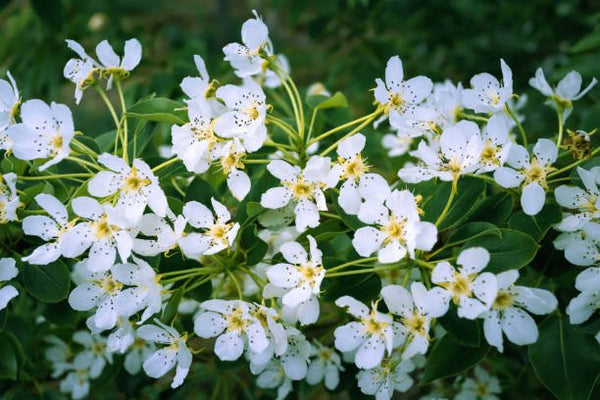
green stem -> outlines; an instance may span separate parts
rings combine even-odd
[[[340,142],[352,136],[358,132],[373,121],[383,110],[379,110],[379,111],[372,114],[371,113],[371,117],[365,120],[359,125],[347,133],[330,146],[324,151],[320,153],[320,156],[324,157],[338,146]]]
[[[452,183],[451,190],[450,194],[442,212],[435,222],[436,227],[438,227],[444,219],[449,210],[455,196],[457,192],[457,178],[455,178]]]
[[[124,123],[123,130],[123,160],[128,164],[128,121],[126,113],[127,111],[123,93],[120,80],[117,79],[115,83],[120,101],[122,110],[122,115]]]
[[[179,160],[177,157],[174,157],[154,167],[152,170],[154,173],[172,164]]]
[[[81,151],[82,151],[88,155],[93,158],[98,158],[98,153],[97,153],[93,150],[84,144],[77,140],[78,139],[72,138],[72,143],[79,147]]]
[[[339,265],[329,269],[326,271],[326,275],[330,274],[332,272],[340,270],[350,266],[366,263],[379,260],[378,259],[378,257],[367,257],[369,258],[364,258],[351,261]]]
[[[342,276],[355,275],[370,273],[382,272],[394,269],[399,269],[400,267],[396,264],[382,267],[364,269],[348,271],[344,271],[330,274],[326,274],[325,278],[330,278]]]
[[[364,116],[355,120],[351,121],[337,127],[331,129],[325,132],[320,135],[309,141],[308,140],[307,146],[309,146],[324,139],[337,132],[345,129],[362,122],[363,121],[370,118],[375,115],[376,116],[380,114],[381,110],[378,109],[372,113]]]
[[[233,283],[236,288],[237,293],[240,300],[243,299],[243,296],[241,288],[237,279],[233,273],[228,269],[226,269],[226,272],[228,276],[229,276]]]
[[[56,174],[41,176],[22,176],[17,179],[24,180],[32,180],[30,181],[39,180],[57,179],[74,178],[88,178],[92,176],[94,174],[86,173],[72,173],[68,174]]]
[[[459,118],[463,118],[469,120],[475,121],[478,122],[482,122],[487,123],[489,119],[486,117],[479,116],[462,112],[459,112],[458,115]]]
[[[547,175],[547,178],[551,178],[571,169],[577,166],[591,158],[600,152],[600,147],[597,147],[591,154],[589,158],[582,159],[577,161],[562,168]]]
[[[527,147],[528,143],[526,134],[521,123],[518,119],[514,113],[506,103],[505,106],[505,110],[508,115],[513,119],[517,126],[520,132],[523,143],[523,146]]]
[[[432,270],[435,268],[435,265],[426,261],[418,259],[413,259],[414,263],[422,267]]]
[[[97,170],[101,170],[103,169],[99,166],[95,164],[85,160],[78,158],[69,156],[65,158],[68,160],[73,161],[89,167],[94,168]]]
[[[120,123],[115,110],[112,104],[108,98],[106,94],[100,85],[94,85],[95,88],[106,105],[110,112],[116,127],[117,131],[120,129]]]
[[[277,126],[285,132],[288,136],[294,140],[298,139],[298,135],[291,126],[284,121],[278,118],[271,115],[267,115],[267,121],[271,122],[275,125]]]
[[[302,139],[304,135],[304,112],[301,97],[297,88],[293,80],[286,71],[281,68],[275,63],[269,64],[274,67],[273,69],[275,73],[279,72],[278,76],[279,76],[287,90],[288,90],[288,95],[290,95],[290,98],[295,97],[297,108],[298,117],[296,119],[298,130],[299,138]],[[291,89],[292,94],[289,93]]]
[[[247,159],[243,160],[244,165],[245,164],[267,164],[271,162],[273,160],[263,159]]]
[[[558,123],[558,132],[557,143],[557,147],[560,147],[562,142],[564,126],[563,122],[562,113],[563,112],[557,111]]]

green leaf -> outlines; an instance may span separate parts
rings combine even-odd
[[[211,197],[217,197],[217,194],[211,185],[207,182],[200,176],[196,176],[190,184],[185,191],[186,193],[184,201],[187,202],[194,200],[206,205],[210,208],[212,208],[211,203]]]
[[[182,299],[184,293],[184,289],[185,288],[181,287],[176,290],[170,298],[165,307],[164,311],[163,311],[161,320],[168,324],[172,323],[177,314],[178,307]]]
[[[436,344],[431,351],[427,358],[425,369],[421,384],[428,383],[440,378],[449,377],[460,373],[475,365],[484,358],[490,349],[490,346],[486,344],[478,347],[470,347],[462,345],[451,335],[445,335]]]
[[[539,247],[535,240],[530,236],[524,233],[514,230],[508,229],[500,229],[500,238],[495,234],[482,236],[466,242],[462,249],[473,247],[484,247],[490,252],[490,261],[485,271],[497,273],[513,269],[520,269],[532,261]]]
[[[32,0],[31,0],[31,4],[35,12],[43,23],[47,24],[53,31],[60,31],[63,23],[63,12],[62,1]]]
[[[559,399],[586,400],[591,393],[595,382],[599,375],[600,369],[600,348],[592,335],[578,332],[568,322],[565,318],[553,315],[545,319],[539,326],[539,336],[537,342],[529,347],[529,356],[535,372],[542,383]]]
[[[339,108],[344,108],[348,107],[347,99],[341,92],[337,92],[330,97],[322,95],[315,95],[307,97],[306,101],[309,107],[316,109]]]
[[[594,50],[600,48],[600,30],[597,30],[585,36],[571,47],[569,50],[572,53],[580,53]]]
[[[368,304],[377,297],[381,289],[381,279],[374,273],[364,274],[344,276],[340,276],[333,279],[325,279],[321,287],[324,292],[322,296],[325,301],[333,302],[341,296],[348,295]]]
[[[17,356],[16,352],[11,343],[11,341],[4,336],[0,336],[0,379],[16,380],[17,378],[18,367]]]
[[[440,231],[448,229],[454,226],[469,216],[474,209],[478,198],[482,196],[485,190],[485,183],[479,179],[466,177],[460,180],[458,184],[458,191],[444,219],[438,227]],[[424,212],[424,220],[435,222],[443,210],[449,197],[451,189],[451,182],[444,182],[436,185],[436,190],[429,196],[422,194],[427,200],[421,205]],[[416,193],[423,193],[417,190]]]
[[[246,210],[247,216],[248,219],[252,219],[257,216],[262,212],[265,210],[261,205],[260,203],[256,202],[248,202],[246,206]]]
[[[186,107],[184,103],[179,102],[166,98],[157,97],[149,100],[143,100],[135,104],[127,110],[127,115],[131,117],[152,121],[170,123],[179,125],[183,125],[187,120],[187,113],[183,110],[178,110]]]
[[[530,216],[521,211],[514,214],[509,219],[508,224],[510,228],[526,233],[539,242],[545,235],[552,225],[556,224],[562,220],[562,214],[561,209],[556,203],[550,203],[545,205],[541,211],[536,216]]]
[[[23,269],[23,278],[26,289],[31,295],[42,302],[51,303],[56,303],[66,298],[69,292],[70,284],[70,278],[69,271],[62,261],[58,261],[47,265],[34,265],[24,264]]]
[[[476,221],[489,222],[498,225],[503,224],[510,215],[513,209],[514,203],[513,197],[503,191],[489,196],[478,205],[468,219],[470,221]]]
[[[444,247],[448,247],[455,246],[469,240],[472,240],[479,237],[487,235],[494,235],[500,237],[501,235],[501,230],[493,224],[486,222],[470,222],[461,226],[453,233],[449,237]]]
[[[268,250],[268,246],[263,240],[259,238],[256,225],[252,224],[242,230],[240,243],[243,248],[247,249],[247,254],[246,265],[250,266],[255,265],[263,260],[264,257]]]
[[[481,339],[481,330],[479,322],[476,320],[470,320],[458,317],[456,307],[451,306],[448,312],[442,317],[437,319],[442,326],[459,344],[471,347],[479,347]]]

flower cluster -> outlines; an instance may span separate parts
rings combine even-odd
[[[552,89],[540,68],[530,82],[556,111],[559,125],[556,137],[535,137],[525,128],[509,65],[500,59],[502,80],[486,72],[472,76],[469,88],[451,82],[435,83],[424,75],[405,79],[401,57],[392,56],[374,89],[374,111],[342,125],[320,117],[330,108],[347,106],[345,97],[313,84],[303,99],[291,75],[286,57],[274,52],[267,27],[257,12],[242,27],[242,43],[227,44],[222,51],[237,80],[223,84],[210,78],[202,56],[193,57],[199,76],[182,78],[182,101],[152,97],[127,105],[123,84],[142,60],[142,45],[135,39],[126,40],[121,58],[106,40],[98,44],[93,59],[78,42],[67,40],[67,46],[79,56],[67,61],[63,75],[75,84],[75,100],[78,105],[86,88],[97,91],[115,124],[115,130],[96,138],[79,131],[68,106],[36,99],[22,100],[13,77],[0,81],[0,148],[5,156],[0,177],[0,330],[4,313],[29,308],[44,335],[46,357],[61,391],[75,398],[85,398],[108,365],[122,363],[126,373],[170,381],[171,389],[184,385],[225,362],[239,361],[233,368],[248,368],[256,386],[284,399],[300,381],[338,391],[343,379],[354,378],[354,388],[379,399],[391,399],[395,392],[420,391],[414,383],[462,373],[492,350],[499,357],[524,350],[516,346],[539,346],[546,326],[554,322],[571,329],[554,311],[565,310],[571,325],[594,319],[600,306],[600,170],[589,132],[562,134],[574,104],[596,84],[596,79],[581,92],[581,75],[572,71]],[[472,378],[464,375],[455,380],[456,398],[498,398],[500,381],[477,364]],[[169,124],[162,161],[138,142],[152,134],[147,125]],[[543,259],[543,268],[536,268],[551,241],[571,265],[588,268],[577,274]],[[579,294],[562,304],[550,289],[572,279]],[[69,306],[77,317],[63,327],[46,303]],[[459,354],[467,349],[474,362],[448,361],[440,353]],[[115,89],[121,108],[118,112],[106,91]],[[2,333],[0,346],[13,346]],[[529,351],[537,372],[543,367]],[[304,114],[311,108],[313,113],[308,125]]]

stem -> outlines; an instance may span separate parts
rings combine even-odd
[[[522,126],[522,125],[516,116],[507,104],[505,104],[505,110],[508,115],[513,119],[517,126],[520,132],[523,143],[524,146],[527,147],[528,143],[526,134]]]
[[[246,159],[242,162],[245,164],[267,164],[271,162],[273,160],[263,159]]]
[[[455,178],[452,183],[450,195],[449,196],[446,204],[442,212],[438,218],[435,223],[436,227],[438,227],[444,219],[449,210],[455,196],[457,192],[457,178]]]
[[[298,138],[298,135],[291,126],[284,121],[276,117],[269,115],[268,117],[267,115],[267,120],[271,122],[277,126],[281,129],[289,136],[294,140]]]
[[[379,109],[377,111],[371,114],[369,118],[365,120],[359,125],[347,133],[330,146],[324,151],[319,155],[323,157],[336,148],[339,144],[343,140],[350,137],[356,133],[373,121],[383,110]]]
[[[458,112],[458,117],[462,117],[462,118],[474,121],[487,123],[488,122],[488,118],[480,116],[470,114],[462,112]]]
[[[340,270],[345,268],[349,266],[356,265],[373,261],[377,261],[379,257],[367,257],[369,258],[364,258],[347,262],[326,270],[326,275],[330,274],[332,272]]]
[[[30,181],[39,180],[55,179],[72,178],[88,178],[92,176],[94,174],[86,173],[72,173],[68,174],[56,174],[41,176],[22,176],[17,179],[24,180],[32,180]]]
[[[116,80],[116,86],[120,101],[122,110],[122,117],[124,122],[123,137],[123,160],[128,164],[128,121],[126,113],[127,110],[120,81],[121,80]]]
[[[296,100],[298,117],[296,119],[298,130],[299,138],[302,139],[304,135],[304,112],[302,104],[302,100],[298,90],[294,82],[286,71],[279,67],[278,63],[270,63],[273,67],[274,72],[281,74],[280,78],[288,91],[288,96],[289,94],[291,99],[293,94]],[[289,92],[291,87],[292,96]]]
[[[598,147],[591,153],[590,157],[583,159],[577,161],[562,168],[547,175],[547,178],[550,178],[556,176],[577,166],[591,158],[600,152],[600,147]]]
[[[118,131],[120,127],[120,123],[115,110],[112,104],[108,98],[106,94],[100,85],[94,85],[95,88],[104,102],[108,108],[110,112],[116,127],[117,131]]]
[[[563,123],[562,112],[558,111],[557,110],[558,124],[558,128],[557,147],[558,147],[561,145],[563,136],[563,128],[564,130]]]
[[[84,144],[78,141],[77,139],[73,138],[72,141],[72,143],[79,147],[81,151],[82,151],[88,155],[93,158],[98,158],[98,154],[93,150]]]
[[[152,170],[154,173],[172,164],[177,161],[178,161],[178,157],[174,157],[154,167]]]
[[[355,120],[348,122],[323,133],[312,140],[308,141],[307,146],[309,146],[324,139],[333,134],[341,130],[345,129],[363,121],[370,118],[375,115],[376,116],[382,112],[379,110],[377,110],[372,113],[364,116]]]
[[[235,287],[238,294],[238,297],[240,300],[243,299],[243,296],[241,288],[237,279],[232,272],[228,269],[226,269],[226,272],[227,274],[233,282]]]
[[[94,168],[98,170],[102,170],[103,169],[99,166],[95,164],[85,160],[79,158],[68,156],[67,155],[66,159],[72,161],[76,162],[89,167]]]
[[[323,211],[319,211],[320,215],[331,218],[341,220],[343,219],[338,215],[333,213]]]
[[[372,268],[366,269],[347,271],[339,272],[331,274],[326,274],[326,277],[330,278],[335,277],[361,274],[381,272],[400,268],[397,264],[393,264],[385,267]]]
[[[422,267],[432,270],[435,268],[435,265],[426,261],[417,259],[413,259],[414,263]]]

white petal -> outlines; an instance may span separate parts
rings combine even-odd
[[[538,162],[542,165],[547,165],[553,163],[557,158],[558,153],[558,149],[555,143],[551,140],[542,138],[543,139],[539,139],[535,146],[534,145],[533,151],[537,158]]]
[[[295,181],[299,173],[300,172],[298,168],[291,165],[284,161],[279,160],[275,160],[270,162],[267,166],[267,168],[272,175],[282,181]]]
[[[209,208],[202,204],[196,201],[189,201],[183,208],[182,214],[185,216],[189,224],[197,228],[208,228],[214,224],[214,218],[212,213]]]
[[[435,287],[427,292],[426,307],[428,314],[432,317],[436,318],[445,315],[448,310],[449,306],[449,302],[451,298],[451,294],[446,290],[440,287]]]
[[[270,188],[266,192],[262,194],[260,203],[263,207],[273,209],[278,209],[283,207],[288,204],[292,196],[290,190],[284,187],[276,187],[274,188]]]
[[[308,200],[300,200],[294,209],[295,215],[296,213],[295,223],[297,230],[301,232],[309,227],[313,228],[319,225],[320,220],[319,211],[315,204]]]
[[[121,63],[121,67],[128,71],[133,70],[139,63],[141,59],[142,53],[142,48],[140,42],[136,39],[130,39],[125,42],[124,51],[124,55]]]
[[[432,283],[436,283],[436,284],[440,283],[449,282],[453,281],[456,273],[455,268],[449,263],[444,261],[439,263],[438,263],[432,272],[431,279]]]
[[[96,48],[96,53],[100,61],[104,66],[109,67],[118,67],[120,63],[120,59],[118,55],[114,51],[112,47],[107,40],[104,40],[98,44]]]
[[[364,257],[368,257],[375,252],[379,250],[382,243],[384,239],[383,234],[380,230],[372,227],[363,227],[358,229],[355,233],[352,243],[358,254]]]
[[[42,193],[35,196],[35,199],[38,204],[41,207],[61,225],[65,225],[68,221],[68,214],[65,206],[57,199],[54,196],[47,194]]]
[[[473,247],[462,251],[459,255],[457,260],[457,264],[461,265],[460,272],[467,275],[477,273],[486,267],[490,259],[490,255],[486,248],[478,247]]]
[[[270,267],[265,271],[270,282],[279,287],[286,288],[290,288],[295,287],[298,283],[300,279],[300,275],[295,267],[289,264],[281,263]]]
[[[498,351],[503,352],[503,344],[502,331],[499,317],[497,311],[492,310],[485,315],[483,327],[484,335],[488,343],[492,346],[496,347]]]
[[[494,180],[501,186],[506,188],[510,188],[519,186],[524,179],[524,175],[520,172],[518,172],[510,168],[506,167],[500,167],[494,171]]]
[[[542,289],[519,286],[515,286],[515,300],[528,311],[534,314],[539,315],[548,314],[555,310],[557,306],[557,299],[550,291]]]
[[[39,237],[47,241],[48,241],[57,236],[58,236],[59,228],[54,220],[46,216],[36,215],[32,216],[29,216],[23,219],[22,228],[25,234]]]
[[[535,215],[540,212],[543,207],[545,200],[545,192],[543,188],[539,184],[534,182],[527,185],[523,188],[520,201],[521,201],[521,205],[525,214],[530,215]]]
[[[381,248],[378,253],[378,261],[383,264],[393,263],[398,261],[405,257],[407,253],[407,249],[401,245],[398,240],[392,240]]]
[[[361,302],[349,296],[342,296],[335,301],[335,304],[339,307],[347,307],[347,312],[357,318],[361,318],[366,317],[369,313],[368,307]]]
[[[238,359],[242,355],[244,348],[244,343],[241,336],[235,331],[230,331],[232,332],[227,332],[217,338],[214,349],[215,353],[220,360],[225,361],[233,361]]]
[[[358,368],[365,369],[370,369],[376,367],[381,361],[383,357],[386,347],[384,341],[380,337],[376,336],[372,336],[360,346],[356,354],[355,359],[355,363]]]
[[[514,307],[510,307],[504,311],[504,313],[501,319],[501,326],[509,341],[510,341],[518,345],[528,345],[536,342],[538,337],[538,330],[534,320],[530,315],[523,311]]]
[[[486,304],[488,307],[497,298],[498,288],[496,278],[494,274],[488,272],[484,272],[477,277],[473,282],[471,286],[476,297]]]
[[[238,201],[242,201],[250,191],[251,185],[250,179],[246,173],[237,169],[233,168],[230,173],[227,177],[227,185],[232,194]]]
[[[582,79],[580,74],[575,71],[571,71],[558,83],[556,93],[557,91],[557,95],[564,99],[573,99],[577,95],[581,88],[582,83]]]
[[[408,317],[412,315],[413,309],[413,302],[412,297],[408,290],[401,286],[397,285],[389,285],[381,288],[381,295],[390,312],[395,315],[403,317]]]
[[[143,366],[144,370],[149,377],[155,378],[159,378],[166,374],[170,370],[175,366],[176,362],[176,351],[166,348],[168,349],[161,349],[152,354],[144,363]]]
[[[473,320],[489,309],[482,303],[478,300],[473,298],[469,298],[462,296],[459,301],[457,313],[460,318],[464,318]]]
[[[68,300],[69,304],[74,310],[81,311],[86,311],[96,306],[100,300],[103,292],[100,286],[94,283],[88,282],[84,282],[71,291]]]
[[[348,138],[343,140],[338,144],[337,151],[338,155],[345,159],[350,159],[361,152],[365,146],[366,140],[365,136],[359,133],[358,133]]]
[[[580,291],[589,291],[600,290],[600,267],[593,267],[585,270],[578,274],[576,280],[575,287]]]
[[[78,197],[72,200],[72,206],[73,210],[78,216],[93,220],[99,219],[104,213],[102,206],[95,199],[88,197]]]

